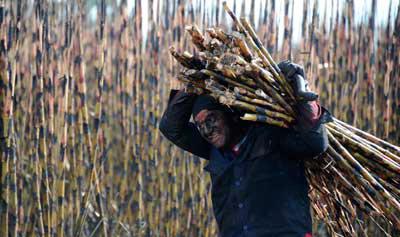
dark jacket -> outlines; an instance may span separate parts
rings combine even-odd
[[[248,131],[238,154],[232,159],[233,153],[215,148],[203,139],[193,123],[189,122],[191,114],[191,110],[195,95],[187,94],[180,90],[170,101],[160,123],[159,128],[163,135],[176,145],[183,149],[210,161],[204,169],[210,173],[212,184],[212,198],[214,213],[219,228],[220,236],[229,237],[249,236],[254,237],[304,237],[307,233],[311,233],[312,226],[308,193],[308,183],[305,176],[304,160],[313,158],[326,150],[328,143],[325,127],[321,124],[329,113],[321,117],[313,127],[301,132],[268,125],[253,125]]]

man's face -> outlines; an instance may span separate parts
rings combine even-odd
[[[200,133],[205,140],[216,147],[221,148],[227,145],[230,135],[230,131],[229,127],[227,123],[227,119],[222,111],[215,110],[211,110],[203,109],[198,113],[194,119],[197,127]]]

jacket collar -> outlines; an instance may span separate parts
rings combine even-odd
[[[252,147],[253,149],[255,139],[257,135],[256,130],[256,126],[250,127],[240,145],[240,149],[238,154],[236,158],[232,160],[227,157],[227,151],[213,147],[212,147],[210,156],[210,160],[208,164],[203,168],[210,172],[214,172],[219,173],[221,172],[231,165],[240,163],[247,159],[252,159],[258,155],[254,156],[252,152]]]

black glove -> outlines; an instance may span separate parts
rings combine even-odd
[[[284,75],[291,85],[294,90],[296,98],[300,101],[314,101],[318,98],[318,94],[317,94],[313,92],[309,91],[307,79],[306,81],[303,67],[288,60],[279,63],[278,66]]]
[[[310,91],[308,87],[308,83],[304,77],[305,75],[303,67],[288,60],[279,63],[278,66],[292,87],[294,91],[297,102],[295,106],[297,113],[296,123],[294,126],[295,130],[304,131],[308,130],[316,125],[320,122],[320,118],[324,109],[320,106],[317,102],[318,95]]]

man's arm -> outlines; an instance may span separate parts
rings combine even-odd
[[[331,121],[331,117],[328,111],[327,111],[316,102],[314,101],[300,105],[298,110],[299,114],[298,120],[295,126],[289,129],[281,129],[280,143],[282,150],[290,155],[306,159],[312,158],[326,151],[328,144],[328,139],[326,129],[323,123]]]
[[[159,129],[166,138],[179,147],[195,155],[208,160],[211,147],[209,143],[202,138],[194,123],[189,122],[194,101],[196,97],[196,94],[187,93],[182,90],[176,92],[176,90],[172,90],[171,93],[169,103],[167,108],[163,115],[159,125]]]

